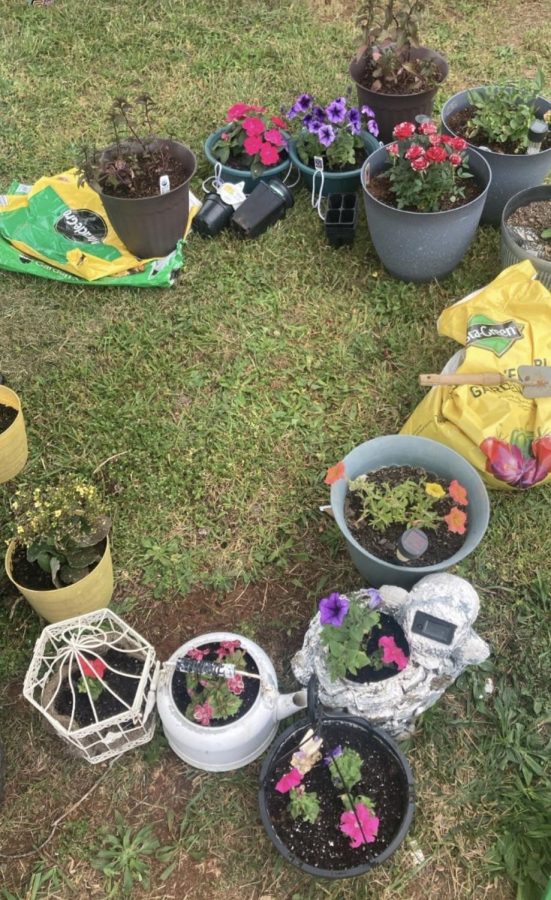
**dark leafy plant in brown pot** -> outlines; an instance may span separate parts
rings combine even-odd
[[[363,42],[350,66],[350,74],[356,85],[360,104],[367,104],[373,109],[380,131],[380,137],[384,144],[391,140],[393,128],[402,121],[409,120],[420,114],[431,116],[436,91],[448,74],[448,66],[446,61],[439,53],[419,44],[419,18],[427,5],[423,0],[390,0],[381,3],[377,0],[366,0],[360,7],[356,21],[362,32]]]
[[[81,183],[86,182],[98,192],[113,227],[127,248],[137,257],[145,259],[165,256],[173,250],[184,235],[189,213],[189,183],[196,170],[196,158],[192,151],[181,142],[158,136],[154,131],[152,121],[153,99],[147,94],[140,94],[132,104],[122,97],[115,99],[108,117],[113,133],[114,141],[100,152],[85,145],[81,148],[78,164]]]

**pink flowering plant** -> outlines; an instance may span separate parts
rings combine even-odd
[[[466,153],[468,145],[464,139],[440,134],[435,123],[428,119],[419,125],[409,122],[403,122],[395,126],[393,133],[394,141],[386,147],[392,165],[385,175],[390,179],[390,189],[395,199],[397,208],[423,212],[436,212],[465,199],[465,181],[473,177],[469,171]]]
[[[368,130],[375,138],[380,134],[373,110],[368,106],[357,107],[349,105],[347,98],[343,96],[335,98],[325,106],[318,105],[311,94],[304,93],[299,95],[286,115],[289,120],[295,120],[299,127],[296,137],[296,148],[300,159],[307,165],[311,164],[315,156],[323,157],[329,169],[339,169],[357,165],[357,151],[365,152],[362,131]]]
[[[204,726],[209,726],[213,720],[223,720],[236,714],[242,706],[245,685],[242,675],[236,674],[228,678],[186,672],[186,689],[190,699],[185,715],[189,720]],[[199,661],[205,660],[234,665],[237,670],[246,670],[245,653],[238,640],[223,640],[215,647],[199,647],[190,649],[186,655],[190,658]]]
[[[338,828],[350,841],[350,847],[355,849],[363,844],[374,843],[378,832],[379,819],[375,814],[373,803],[368,796],[362,794],[352,795],[353,788],[361,782],[363,761],[361,755],[351,748],[338,746],[328,750],[323,759],[334,787],[344,808],[339,818]],[[307,786],[303,782],[308,780],[308,774],[322,759],[321,748],[323,741],[309,729],[291,759],[291,768],[275,783],[275,790],[280,793],[289,795],[289,812],[293,819],[301,818],[305,821],[315,824],[321,814],[322,808],[317,791],[307,790]]]
[[[287,150],[286,123],[280,116],[266,116],[266,107],[239,102],[228,109],[226,117],[227,126],[212,147],[212,154],[223,164],[230,164],[237,168],[249,169],[254,177],[259,177],[269,168],[277,165],[285,159]]]
[[[395,672],[401,671],[407,666],[408,658],[402,649],[397,646],[394,637],[381,635],[377,642],[377,649],[368,655],[365,648],[372,631],[380,625],[380,614],[377,610],[382,601],[380,594],[373,587],[357,591],[349,597],[335,592],[320,601],[319,609],[321,629],[320,638],[326,652],[326,663],[329,674],[333,681],[346,677],[348,673],[356,675],[359,670],[369,665],[377,670],[386,667],[392,667]]]

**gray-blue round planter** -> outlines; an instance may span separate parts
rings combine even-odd
[[[221,177],[224,182],[238,183],[244,181],[244,189],[245,193],[250,193],[259,182],[266,182],[275,177],[284,178],[286,173],[290,168],[290,160],[287,156],[282,163],[265,169],[261,176],[255,177],[251,174],[250,170],[233,168],[223,164],[213,155],[212,148],[219,138],[228,126],[224,126],[213,133],[206,139],[204,146],[204,152],[213,169],[217,163],[221,165]]]
[[[376,587],[387,584],[400,586],[409,590],[416,582],[426,575],[447,570],[472,553],[481,541],[487,528],[490,510],[488,495],[482,479],[471,464],[457,452],[435,441],[411,435],[392,435],[372,439],[356,447],[344,459],[346,478],[341,478],[331,486],[331,506],[336,522],[346,541],[348,550],[354,564],[367,584]],[[347,479],[353,479],[362,474],[393,465],[419,466],[446,480],[456,479],[466,488],[469,502],[467,507],[468,525],[466,538],[460,550],[447,560],[431,566],[406,567],[384,561],[374,556],[358,543],[348,528],[344,513],[345,498],[347,493]]]
[[[322,196],[326,196],[335,193],[353,193],[359,188],[362,167],[353,170],[342,172],[336,172],[325,169]],[[303,163],[297,153],[295,140],[291,140],[289,146],[289,155],[293,164],[298,168],[303,182],[311,189],[316,169]],[[361,136],[363,140],[365,150],[368,156],[380,147],[380,143],[368,131],[361,131]],[[316,189],[318,190],[322,179],[317,175],[316,180]]]
[[[536,154],[504,154],[481,148],[475,147],[488,163],[492,172],[492,179],[482,216],[482,222],[499,225],[504,207],[508,200],[521,190],[541,184],[551,169],[551,147]],[[445,103],[441,114],[444,130],[447,134],[456,136],[448,124],[449,119],[453,114],[470,106],[469,92],[465,90],[454,95]],[[551,102],[539,97],[536,100],[536,109],[541,116],[551,108]],[[471,89],[483,93],[488,88],[478,87]]]
[[[416,212],[400,210],[381,201],[371,194],[366,187],[368,180],[382,173],[391,164],[386,147],[378,150],[369,157],[362,170],[361,178],[367,222],[372,242],[379,258],[390,274],[404,281],[424,282],[445,277],[456,268],[474,239],[491,180],[489,164],[476,151],[468,150],[469,169],[485,189],[474,199],[457,208],[438,212]]]

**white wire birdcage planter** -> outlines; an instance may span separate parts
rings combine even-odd
[[[149,741],[153,737],[156,721],[155,697],[160,665],[153,647],[119,617],[107,608],[46,626],[36,644],[32,661],[25,677],[23,692],[26,699],[39,710],[60,737],[73,748],[75,754],[94,764],[110,759]],[[110,705],[111,715],[103,715]]]

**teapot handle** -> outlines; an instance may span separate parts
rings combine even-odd
[[[307,709],[308,717],[313,728],[316,730],[321,717],[322,710],[319,698],[319,684],[317,675],[312,674],[308,683],[307,690]]]

